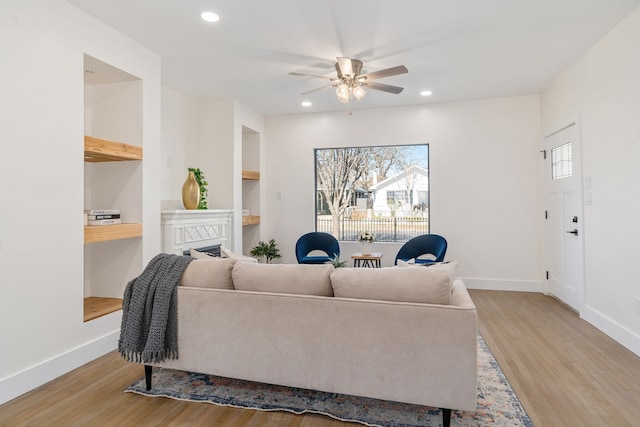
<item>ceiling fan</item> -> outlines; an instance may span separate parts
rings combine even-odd
[[[336,93],[340,102],[346,103],[350,101],[352,95],[358,100],[362,98],[366,93],[363,86],[373,89],[395,94],[399,94],[403,91],[403,87],[393,86],[372,81],[382,78],[401,74],[408,73],[408,69],[403,65],[393,67],[365,74],[361,74],[363,65],[363,61],[342,57],[338,57],[335,66],[337,73],[337,77],[329,77],[302,73],[290,72],[289,75],[298,76],[319,78],[331,81],[330,85],[325,86],[302,93],[302,95],[310,94],[327,88],[336,87]]]

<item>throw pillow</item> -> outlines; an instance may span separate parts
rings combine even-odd
[[[399,267],[407,267],[426,268],[446,271],[449,275],[452,282],[457,278],[457,272],[459,265],[459,261],[457,260],[442,262],[431,264],[414,264],[406,261],[398,260],[397,265]]]
[[[225,289],[234,289],[232,278],[232,270],[237,261],[233,259],[225,259],[217,257],[213,257],[205,255],[207,259],[195,259],[188,265],[182,276],[180,284],[182,286],[206,288]]]
[[[258,260],[256,258],[245,256],[244,255],[235,253],[230,251],[225,248],[221,247],[221,252],[222,256],[228,258],[235,259],[240,262],[258,263]]]
[[[450,261],[432,264],[427,266],[426,268],[440,270],[444,271],[448,273],[452,282],[457,278],[457,273],[459,265],[458,260]]]
[[[330,276],[334,269],[333,265],[329,264],[308,265],[302,264],[256,264],[239,262],[234,267],[232,273],[235,290],[268,292],[325,296],[333,296]]]
[[[346,268],[336,269],[331,276],[331,281],[335,297],[382,300],[389,301],[440,304],[449,304],[452,284],[449,274],[445,271],[423,267],[409,268],[386,267],[377,269],[361,268]]]
[[[213,256],[203,252],[198,251],[195,249],[190,249],[189,252],[190,252],[190,256],[197,259],[209,259],[214,258]]]

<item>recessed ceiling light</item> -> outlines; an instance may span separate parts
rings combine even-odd
[[[217,14],[212,12],[206,11],[201,14],[201,18],[206,21],[209,22],[218,22],[220,18]]]
[[[308,107],[312,106],[312,103],[309,101],[304,101],[300,104],[304,107]]]
[[[432,95],[432,91],[428,90],[427,90],[420,92],[420,95],[423,96],[430,96]]]

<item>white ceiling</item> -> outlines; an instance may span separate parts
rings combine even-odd
[[[327,85],[327,80],[290,76],[291,71],[335,77],[335,57],[344,56],[363,60],[365,71],[369,72],[403,64],[410,73],[377,80],[382,83],[405,87],[400,95],[370,90],[363,100],[353,102],[351,109],[372,108],[535,94],[584,53],[626,16],[640,5],[638,0],[287,0],[67,0],[162,56],[162,84],[197,98],[232,98],[265,115],[341,110],[350,108],[338,102],[333,88],[305,96],[299,93]],[[205,10],[215,11],[221,18],[217,24],[206,23],[199,16]],[[430,98],[420,97],[419,92],[426,89],[434,91]],[[306,109],[299,104],[307,99],[314,104]]]

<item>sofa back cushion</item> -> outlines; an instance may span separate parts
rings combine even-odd
[[[181,279],[180,285],[194,287],[224,289],[233,289],[232,270],[237,261],[234,259],[206,256],[206,258],[198,259],[193,260],[187,267],[184,272]]]
[[[330,277],[334,267],[330,264],[311,265],[299,264],[260,264],[237,262],[233,268],[232,275],[234,287],[237,290],[297,294],[324,296],[333,296],[333,292]]]
[[[383,300],[387,301],[441,304],[450,304],[450,298],[452,282],[448,273],[442,270],[423,267],[417,268],[384,267],[386,268],[343,268],[335,269],[331,276],[332,287],[335,297]]]

